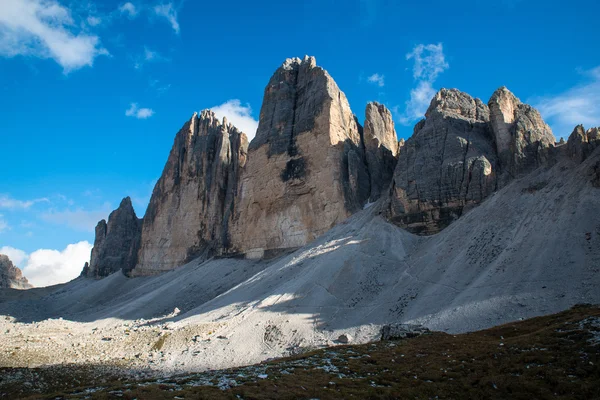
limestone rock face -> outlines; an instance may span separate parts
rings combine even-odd
[[[0,254],[0,288],[27,289],[33,287],[23,275],[21,270],[17,267],[13,265],[12,261],[6,255]]]
[[[366,115],[363,134],[367,164],[370,178],[370,196],[369,201],[373,202],[379,198],[383,191],[387,189],[391,181],[396,164],[399,146],[392,116],[390,112],[385,106],[375,102],[367,104],[365,113]]]
[[[198,256],[217,254],[230,246],[229,225],[233,215],[240,171],[246,162],[248,143],[247,136],[225,120],[221,122],[212,111],[204,110],[199,115],[195,114],[178,133],[163,172],[155,187],[143,221],[142,234],[138,263],[132,275],[148,275],[175,268]]]
[[[529,105],[524,104],[505,87],[501,87],[495,91],[488,103],[490,114],[490,122],[502,171],[500,182],[502,186],[512,178],[536,168],[547,163],[549,156],[549,148],[554,147],[555,138],[549,126],[545,123],[537,110]]]
[[[427,110],[425,119],[416,124],[413,134],[399,150],[398,162],[390,189],[389,218],[398,225],[416,234],[433,234],[444,228],[463,213],[467,209],[479,203],[496,189],[498,163],[492,133],[489,126],[490,113],[488,107],[479,100],[455,89],[442,89],[436,95]]]
[[[296,58],[286,60],[274,74],[265,89],[257,133],[250,145],[248,159],[240,185],[238,204],[232,234],[235,251],[244,253],[249,257],[261,257],[280,250],[304,245],[362,207],[370,196],[370,181],[362,141],[362,130],[351,110],[345,95],[326,71],[316,65],[315,57],[307,57],[302,60]]]
[[[569,137],[567,143],[567,150],[570,156],[578,162],[582,162],[598,147],[600,147],[600,128],[591,128],[586,131],[582,125],[577,125]]]
[[[126,274],[133,269],[137,262],[137,258],[141,235],[142,220],[137,218],[131,202],[131,198],[127,197],[121,201],[120,206],[109,215],[108,222],[101,220],[97,225],[95,229],[95,237],[94,246],[91,253],[90,264],[86,263],[81,275],[93,278],[98,278],[105,277],[117,271],[121,270]]]

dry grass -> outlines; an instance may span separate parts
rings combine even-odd
[[[169,379],[144,382],[119,382],[113,377],[98,390],[92,393],[82,393],[82,388],[66,390],[64,386],[55,387],[56,392],[46,398],[82,398],[86,396],[97,399],[173,399],[178,397],[188,399],[268,399],[272,398],[291,399],[304,398],[335,399],[339,398],[382,399],[406,398],[429,399],[554,399],[558,398],[587,399],[600,398],[600,307],[578,306],[570,310],[557,314],[504,325],[483,331],[458,335],[435,333],[405,340],[330,348],[250,367],[175,377]],[[30,394],[35,398],[41,397],[28,391],[12,392],[20,397]],[[0,384],[0,393],[7,394],[9,388]],[[66,377],[58,375],[52,378],[57,382]]]

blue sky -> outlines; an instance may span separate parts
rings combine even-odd
[[[245,130],[255,129],[263,92],[271,74],[287,57],[315,55],[318,64],[328,70],[349,99],[352,109],[362,121],[367,101],[378,100],[393,110],[399,137],[407,138],[435,92],[442,87],[455,87],[487,101],[495,89],[504,84],[520,98],[538,107],[558,137],[568,135],[575,124],[600,125],[600,56],[597,29],[600,4],[594,0],[552,1],[515,0],[402,2],[387,0],[238,1],[131,1],[0,0],[0,128],[2,155],[0,162],[0,247],[39,285],[72,278],[88,255],[95,223],[117,206],[123,196],[131,195],[139,217],[143,215],[155,180],[159,177],[176,133],[194,111],[212,107]]]

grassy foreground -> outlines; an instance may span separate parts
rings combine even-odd
[[[42,369],[0,370],[0,377],[10,372],[12,379],[0,379],[0,398],[29,398],[158,399],[314,399],[335,399],[339,398],[376,399],[410,398],[415,399],[554,399],[558,398],[589,399],[600,398],[600,307],[581,305],[561,313],[508,324],[477,332],[455,335],[436,332],[411,339],[334,347],[253,366],[144,381],[124,381],[109,373],[99,377],[96,370],[70,366]],[[23,385],[31,374],[48,383],[43,394],[36,393],[36,384]],[[22,374],[23,379],[14,379],[15,373]]]

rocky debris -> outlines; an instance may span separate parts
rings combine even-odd
[[[241,180],[232,237],[235,250],[251,258],[267,257],[286,249],[299,247],[311,241],[362,207],[370,197],[370,181],[362,141],[362,130],[351,110],[345,95],[326,71],[316,65],[316,58],[306,56],[302,61],[298,58],[287,59],[273,75],[265,89],[257,133],[249,148],[248,161]]]
[[[0,288],[27,289],[33,287],[23,275],[21,270],[13,264],[9,257],[3,254],[0,254]]]
[[[225,120],[221,122],[211,110],[203,110],[198,116],[196,112],[177,134],[170,154],[162,174],[154,189],[143,223],[138,265],[133,271],[133,275],[147,275],[175,268],[198,256],[218,254],[231,245],[229,227],[233,215],[240,172],[246,163],[248,143],[247,136]]]
[[[90,264],[86,263],[82,271],[82,276],[94,278],[103,278],[121,269],[126,275],[133,269],[137,262],[138,251],[140,243],[141,235],[142,219],[138,219],[133,208],[130,197],[126,197],[121,202],[118,208],[109,215],[108,222],[101,220],[97,225],[95,229],[95,237],[94,246],[91,252]]]
[[[569,137],[567,143],[567,149],[569,156],[578,162],[582,162],[598,147],[600,147],[600,127],[591,128],[586,131],[583,125],[577,125]]]
[[[488,103],[490,114],[490,124],[494,137],[501,168],[500,183],[502,187],[511,179],[547,163],[549,158],[549,148],[554,147],[556,140],[550,128],[543,120],[540,114],[535,108],[523,103],[505,87],[501,87],[494,92]]]
[[[367,104],[365,115],[366,115],[363,134],[367,164],[370,178],[370,195],[369,202],[373,202],[379,198],[384,190],[387,190],[391,181],[397,161],[397,157],[399,146],[392,116],[389,110],[383,105],[376,102]]]
[[[429,333],[429,329],[421,325],[409,324],[390,324],[384,325],[381,329],[381,340],[396,340],[410,338],[419,336],[424,334]]]
[[[436,94],[427,111],[425,119],[416,124],[413,134],[400,149],[396,168],[391,186],[389,216],[394,223],[414,233],[421,234],[432,234],[438,232],[460,216],[465,210],[481,202],[496,189],[498,162],[492,135],[489,125],[489,109],[483,102],[455,89],[442,89]]]

